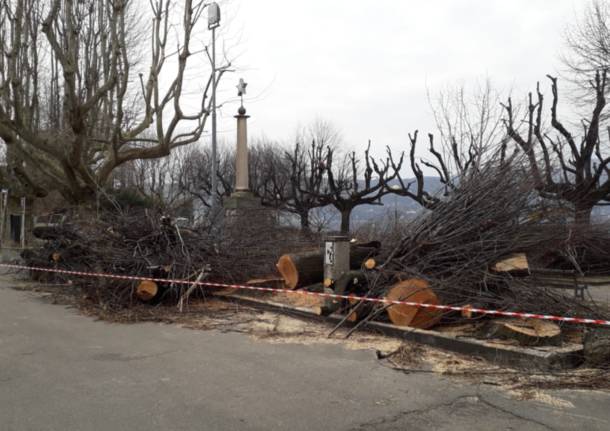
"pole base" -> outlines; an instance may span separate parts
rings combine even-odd
[[[256,197],[253,193],[247,190],[238,190],[232,193],[230,197],[225,200],[224,205],[225,210],[231,210],[250,209],[263,208],[260,199]]]

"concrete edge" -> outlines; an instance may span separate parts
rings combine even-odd
[[[576,345],[553,349],[553,351],[544,351],[533,348],[512,346],[502,346],[472,338],[460,337],[435,331],[404,327],[400,327],[380,322],[369,322],[360,329],[369,332],[380,332],[386,335],[423,344],[445,350],[453,352],[482,358],[496,364],[525,369],[548,371],[574,368],[582,363],[583,349],[582,345]],[[226,293],[216,293],[214,296],[237,301],[247,305],[262,307],[288,314],[294,315],[329,323],[338,323],[344,317],[338,315],[322,316],[307,308],[290,306],[282,303]],[[345,322],[346,326],[350,326],[350,322]]]

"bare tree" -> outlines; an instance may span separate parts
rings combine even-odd
[[[432,133],[428,134],[428,158],[417,158],[418,130],[409,135],[409,164],[414,178],[408,182],[399,175],[391,189],[392,193],[413,199],[426,209],[433,209],[441,198],[436,190],[427,190],[422,166],[427,167],[438,176],[445,190],[445,195],[449,195],[461,181],[477,173],[488,160],[504,161],[508,156],[508,138],[502,123],[502,110],[497,92],[493,88],[489,79],[475,86],[474,91],[468,91],[464,86],[460,86],[441,91],[434,97],[429,95],[429,100],[434,116],[438,132],[436,136]],[[390,151],[390,161],[394,170],[398,169],[398,164]],[[405,155],[401,154],[400,163]]]
[[[572,22],[567,28],[564,36],[565,50],[562,54],[561,59],[568,72],[567,78],[581,90],[577,96],[576,101],[582,100],[584,94],[585,104],[594,103],[596,98],[595,82],[590,79],[596,72],[610,69],[610,5],[607,0],[589,0],[584,9],[582,15]]]
[[[428,96],[435,120],[437,132],[436,137],[440,144],[440,152],[436,151],[432,141],[430,141],[430,153],[433,157],[432,164],[438,162],[439,154],[446,172],[432,167],[448,183],[451,176],[456,177],[481,164],[484,159],[494,153],[498,146],[506,137],[506,132],[502,123],[502,111],[499,95],[494,89],[489,79],[475,83],[472,89],[467,89],[464,85],[448,88],[437,93],[436,97]]]
[[[378,162],[370,155],[370,140],[364,154],[364,168],[361,172],[361,162],[356,155],[356,152],[351,152],[343,159],[343,163],[337,166],[334,165],[334,158],[332,150],[327,151],[327,159],[325,167],[327,178],[327,182],[323,188],[322,193],[317,195],[323,206],[330,204],[338,210],[341,216],[341,233],[348,233],[350,229],[350,220],[353,209],[361,205],[382,205],[381,197],[393,191],[387,185],[398,176],[401,169],[402,159],[396,164],[392,164],[389,157]]]
[[[282,154],[284,150],[276,144],[263,141],[254,143],[249,149],[249,183],[250,191],[259,198],[264,206],[281,207],[283,202],[284,192],[288,187],[288,173]],[[202,208],[209,209],[211,204],[211,159],[211,150],[208,146],[201,148],[189,148],[183,158],[183,162],[175,167],[178,171],[173,174],[178,178],[178,187],[181,192],[196,199]],[[234,192],[235,180],[235,152],[225,146],[219,151],[218,158],[217,181],[219,185],[217,199],[221,203]]]
[[[127,182],[117,185],[122,188],[125,187],[136,191],[143,196],[155,202],[162,208],[172,209],[176,207],[184,204],[185,199],[190,197],[181,186],[181,180],[185,167],[188,162],[188,158],[191,154],[189,147],[182,147],[174,150],[169,156],[156,159],[143,159],[135,160],[126,165],[120,166],[119,171],[126,171],[123,176],[126,176]],[[112,178],[116,178],[115,173]]]
[[[303,147],[298,141],[291,152],[286,152],[285,156],[288,163],[289,175],[289,186],[281,197],[283,204],[281,208],[299,216],[301,228],[304,232],[310,232],[310,211],[324,205],[320,200],[320,196],[324,182],[325,168],[329,151],[321,142],[313,141],[309,147]]]
[[[212,188],[211,181],[212,164],[211,151],[210,147],[199,148],[194,147],[189,148],[184,162],[180,167],[180,172],[177,173],[179,188],[181,192],[196,199],[200,207],[209,210],[212,204],[211,199]],[[225,149],[218,152],[217,178],[219,186],[217,192],[217,198],[220,203],[233,192],[235,173],[234,174],[235,160],[234,153]]]
[[[311,209],[309,217],[310,227],[313,232],[319,233],[330,230],[332,226],[336,219],[336,209],[332,205],[328,205],[324,207],[318,207]]]
[[[592,209],[598,204],[610,204],[610,157],[607,146],[602,142],[600,124],[606,105],[607,71],[595,71],[593,82],[595,93],[595,101],[590,117],[582,121],[582,135],[579,139],[568,130],[558,116],[558,104],[559,100],[557,78],[549,76],[553,98],[550,107],[552,129],[547,131],[544,127],[542,114],[544,105],[544,97],[538,85],[535,97],[530,93],[528,97],[528,109],[524,120],[526,131],[520,132],[521,119],[515,117],[510,97],[505,107],[506,117],[505,122],[507,133],[523,152],[526,157],[528,170],[541,196],[569,203],[573,209],[575,222],[589,224]]]
[[[249,152],[249,180],[250,188],[254,195],[260,198],[262,205],[279,209],[286,209],[288,205],[288,199],[290,187],[290,164],[286,156],[284,147],[275,142],[270,142],[265,139],[260,139],[252,145]]]
[[[310,214],[312,210],[327,205],[320,198],[325,181],[326,164],[329,154],[333,155],[335,150],[341,146],[342,140],[340,133],[331,123],[322,119],[316,119],[307,126],[300,128],[297,132],[294,144],[291,149],[283,151],[283,158],[275,158],[272,166],[268,171],[267,185],[272,187],[267,196],[276,198],[273,206],[298,216],[302,231],[306,233],[310,232],[311,226]]]
[[[82,202],[95,195],[95,190],[107,184],[113,170],[129,161],[164,157],[176,148],[198,141],[204,128],[210,107],[211,75],[198,91],[201,96],[189,113],[185,108],[187,72],[191,68],[194,49],[191,42],[194,33],[203,30],[202,15],[207,3],[202,1],[173,2],[169,0],[150,0],[148,11],[136,0],[6,0],[0,5],[0,137],[6,143],[9,166],[16,177],[39,195],[56,188],[70,202]],[[228,69],[226,64],[217,72],[221,76]],[[168,65],[175,70],[167,73]]]

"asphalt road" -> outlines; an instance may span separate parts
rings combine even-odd
[[[403,374],[381,366],[375,359],[373,352],[345,350],[337,345],[308,345],[272,344],[254,340],[245,335],[192,330],[161,324],[118,325],[93,320],[65,307],[48,304],[33,294],[0,286],[0,430],[116,430],[334,430],[554,430],[610,430],[610,394],[590,391],[557,391],[549,394],[562,401],[561,406],[529,401],[517,401],[498,389],[461,383],[433,374]]]

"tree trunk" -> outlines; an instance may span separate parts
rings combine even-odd
[[[578,225],[590,225],[591,213],[593,209],[593,205],[586,203],[575,203],[575,223]]]
[[[351,216],[352,208],[348,208],[350,209],[346,209],[340,210],[341,216],[341,233],[347,234],[350,230],[350,220]]]
[[[309,220],[309,210],[305,210],[299,213],[301,230],[304,233],[309,233],[311,232]]]

